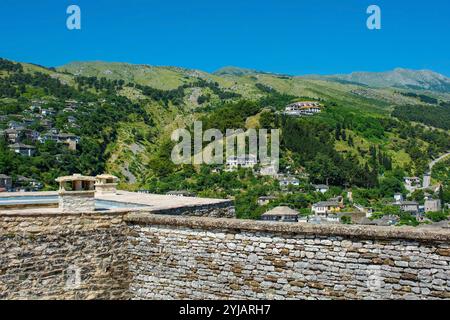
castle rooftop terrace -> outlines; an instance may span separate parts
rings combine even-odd
[[[231,207],[232,203],[230,200],[187,197],[181,197],[166,195],[162,195],[138,193],[123,191],[117,191],[117,194],[99,195],[95,195],[95,201],[100,204],[100,209],[93,211],[87,211],[81,213],[99,213],[103,212],[114,213],[121,213],[141,211],[157,213],[161,213],[172,212],[178,210],[193,208],[213,206],[224,207]],[[11,193],[0,193],[0,215],[47,215],[60,214],[61,210],[57,207],[58,199],[58,192],[15,192]]]

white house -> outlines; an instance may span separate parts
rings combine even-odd
[[[21,155],[30,157],[34,155],[35,153],[36,148],[33,146],[26,145],[21,143],[16,143],[11,145],[10,144],[9,148],[16,153],[20,154]]]
[[[228,157],[226,161],[226,165],[230,168],[244,167],[245,168],[253,168],[257,163],[257,157],[253,155],[247,155],[243,156],[234,156]]]
[[[334,214],[338,212],[340,212],[340,203],[336,201],[322,201],[317,203],[313,204],[312,208],[312,212],[317,215],[322,215],[326,216],[330,214]]]
[[[402,194],[400,193],[396,193],[395,195],[394,193],[394,198],[395,202],[397,202],[398,203],[403,201],[404,199]]]
[[[259,174],[262,176],[268,176],[275,177],[278,175],[278,171],[275,165],[268,165],[266,166],[261,166]]]
[[[289,185],[298,186],[300,185],[300,180],[293,176],[279,176],[278,178],[280,187],[288,187]]]
[[[404,177],[404,182],[409,185],[420,185],[421,183],[421,181],[419,177]]]
[[[404,181],[405,189],[406,189],[411,193],[421,187],[421,179],[417,177],[404,177]]]
[[[262,206],[266,205],[270,203],[270,201],[275,200],[278,198],[274,196],[262,196],[258,198],[258,205]]]
[[[430,199],[425,201],[425,212],[438,212],[442,210],[441,201],[442,200],[436,199]]]
[[[317,184],[319,185],[314,185],[315,190],[316,192],[320,192],[324,194],[325,193],[329,191],[329,186],[321,184]]]
[[[195,194],[190,192],[186,190],[183,190],[179,191],[170,191],[165,194],[167,195],[179,197],[195,197]]]
[[[292,222],[298,222],[299,214],[297,211],[285,206],[279,206],[261,215],[261,219],[267,221]]]
[[[297,102],[289,105],[285,108],[285,112],[283,112],[287,115],[294,116],[310,116],[321,112],[321,107],[320,103],[311,101],[303,101],[301,102]]]
[[[413,214],[417,214],[419,211],[419,203],[418,203],[414,201],[399,201],[401,202],[396,202],[391,205],[398,206],[399,206],[401,211]]]
[[[55,115],[56,112],[55,112],[53,108],[50,108],[46,109],[41,109],[41,115],[45,117],[47,116],[51,116]]]

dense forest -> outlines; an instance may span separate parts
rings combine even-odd
[[[431,126],[444,129],[446,130],[450,130],[450,106],[433,106],[425,105],[423,106],[397,106],[392,114],[393,116],[403,120],[412,121],[422,123]]]

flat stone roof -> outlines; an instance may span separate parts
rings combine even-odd
[[[216,199],[192,197],[183,197],[168,195],[163,195],[139,193],[133,192],[121,191],[117,191],[117,195],[102,195],[95,198],[109,201],[113,201],[129,203],[134,203],[143,205],[147,205],[151,206],[153,210],[171,209],[190,206],[195,206],[216,204],[225,203],[231,203],[231,200],[223,199]]]
[[[53,196],[51,195],[57,196],[59,192],[55,191],[41,191],[39,192],[0,192],[0,199],[3,198],[13,197],[24,196]]]
[[[223,205],[232,205],[232,201],[224,199],[215,199],[192,197],[183,197],[167,195],[162,195],[130,192],[118,190],[116,195],[96,195],[95,199],[124,203],[131,204],[144,205],[148,207],[124,208],[118,208],[106,210],[93,211],[96,213],[106,212],[111,213],[122,213],[139,211],[151,212],[155,212],[186,207],[192,207],[214,205],[222,204]],[[62,212],[57,208],[26,208],[22,209],[16,209],[0,210],[0,215],[38,215],[59,214]],[[39,196],[57,196],[59,192],[22,192],[0,193],[0,198],[26,196],[32,197]]]

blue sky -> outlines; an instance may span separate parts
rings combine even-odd
[[[230,65],[267,71],[291,74],[323,74],[346,73],[354,71],[383,71],[399,67],[418,69],[430,69],[450,76],[450,1],[446,0],[307,0],[139,0],[32,0],[0,0],[0,56],[18,61],[31,62],[48,66],[58,66],[73,61],[113,61],[159,65],[172,65],[211,71]],[[72,4],[80,5],[82,13],[82,31],[69,31],[66,27],[66,8]],[[380,5],[382,12],[382,30],[371,31],[366,28],[366,8],[372,4]]]

